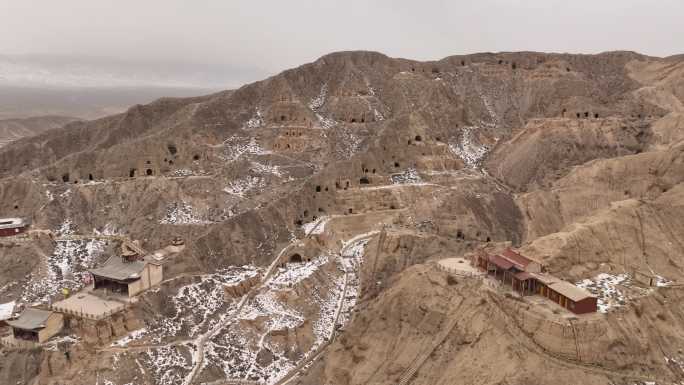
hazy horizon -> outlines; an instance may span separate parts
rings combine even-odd
[[[418,2],[381,0],[372,3],[356,0],[342,2],[305,0],[288,2],[266,1],[259,2],[207,0],[197,4],[176,0],[121,1],[103,4],[84,0],[65,0],[60,2],[0,0],[0,82],[60,84],[81,82],[89,86],[141,85],[222,89],[236,87],[311,61],[331,52],[351,50],[379,51],[389,56],[423,60],[437,60],[450,55],[483,52],[516,51],[562,52],[592,54],[606,51],[627,50],[662,57],[684,53],[674,37],[684,34],[684,25],[679,19],[684,12],[684,3],[671,0],[652,2],[644,0],[567,1],[557,0],[485,0],[476,2],[433,0]]]
[[[198,3],[175,0],[120,1],[106,4],[84,0],[40,1],[0,0],[0,99],[5,101],[0,116],[9,117],[33,116],[42,112],[92,117],[164,96],[189,96],[236,88],[314,60],[332,52],[355,50],[377,51],[390,56],[424,61],[441,59],[450,55],[508,51],[530,51],[593,54],[606,51],[627,50],[662,57],[683,53],[673,37],[684,34],[684,24],[678,19],[684,12],[684,3],[671,0],[663,0],[656,3],[643,0],[568,1],[558,0],[484,0],[476,2],[433,0],[418,2],[381,0],[373,2],[296,0],[291,2],[267,1],[260,2],[208,0]]]

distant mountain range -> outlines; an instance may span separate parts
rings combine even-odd
[[[0,120],[0,147],[10,142],[21,138],[35,135],[48,130],[61,127],[71,122],[79,120],[78,118],[59,116],[41,116],[22,119],[8,119]]]
[[[147,86],[135,87],[29,87],[10,86],[12,87],[0,87],[0,119],[10,119],[49,115],[71,116],[83,119],[94,119],[125,111],[130,105],[139,104],[145,104],[161,97],[187,97],[208,94],[213,90],[200,88],[180,88]]]
[[[163,63],[137,62],[116,58],[46,55],[0,55],[0,119],[9,119],[48,115],[72,116],[84,119],[93,119],[121,112],[131,105],[148,103],[160,97],[186,97],[208,94],[221,89],[232,88],[263,77],[267,71],[256,68],[241,68],[223,63]]]

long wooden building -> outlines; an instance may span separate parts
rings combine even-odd
[[[2,218],[0,221],[0,237],[5,237],[18,235],[26,232],[30,226],[30,220],[22,218]]]
[[[489,254],[483,253],[475,256],[473,262],[476,266],[491,276],[505,284],[509,285],[522,296],[531,295],[540,295],[546,297],[572,312],[578,314],[597,312],[597,298],[587,291],[568,282],[541,272],[541,264],[516,252],[509,248],[498,254]]]

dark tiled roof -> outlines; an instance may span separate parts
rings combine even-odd
[[[26,330],[33,330],[45,328],[45,324],[48,319],[54,312],[37,309],[29,308],[22,313],[18,319],[11,321],[7,321],[7,324],[15,328]]]
[[[123,262],[122,258],[118,256],[111,256],[102,267],[90,270],[93,275],[108,278],[119,281],[123,281],[139,279],[141,274],[144,269],[147,262],[143,261],[139,261]]]

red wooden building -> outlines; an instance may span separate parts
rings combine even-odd
[[[509,248],[498,254],[493,255],[484,253],[475,256],[473,261],[476,266],[503,283],[509,285],[522,296],[538,294],[548,298],[563,307],[577,314],[596,312],[597,308],[597,298],[585,290],[570,283],[549,275],[541,273],[541,264],[518,253]]]
[[[571,283],[550,275],[538,273],[533,273],[536,283],[538,294],[548,298],[574,313],[579,314],[591,313],[597,311],[597,297],[585,290]]]
[[[17,235],[26,232],[30,226],[30,221],[22,218],[5,218],[0,220],[0,237],[4,237]]]

